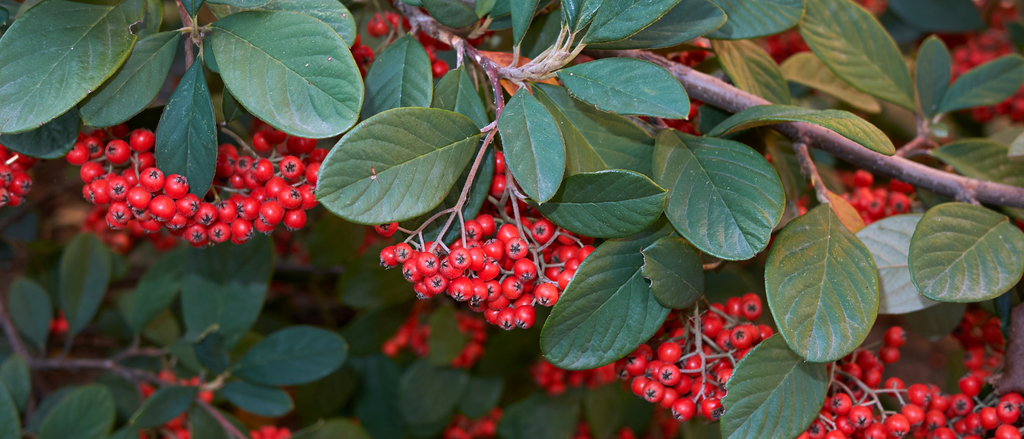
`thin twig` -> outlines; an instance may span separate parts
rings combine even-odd
[[[184,27],[192,28],[194,33],[194,23],[191,17],[180,0],[176,0],[176,4]],[[194,61],[193,48],[193,42],[191,37],[185,41],[186,69],[190,67]]]
[[[829,204],[830,202],[828,194],[828,190],[825,186],[821,178],[811,157],[806,143],[802,141],[798,141],[793,144],[793,148],[799,163],[802,172],[811,182],[815,190],[816,196],[819,202],[823,204]]]
[[[937,144],[926,136],[918,134],[919,135],[899,149],[897,150],[895,155],[901,157],[907,157],[912,155],[919,150],[924,149],[929,149],[938,146]]]

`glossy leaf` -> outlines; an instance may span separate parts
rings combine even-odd
[[[216,167],[217,145],[217,134],[212,103],[201,63],[196,61],[182,77],[163,112],[156,133],[156,142],[154,152],[158,166],[166,175],[177,174],[184,176],[188,180],[190,193],[204,197],[212,184]]]
[[[960,33],[982,29],[984,24],[978,10],[971,0],[889,0],[887,9],[915,28],[929,32]]]
[[[255,116],[290,134],[310,138],[321,138],[335,136],[349,129],[357,121],[364,94],[358,69],[345,41],[327,24],[308,15],[284,11],[247,11],[229,15],[213,23],[214,32],[211,40],[222,78],[232,95]]]
[[[270,0],[206,0],[207,3],[216,4],[220,4],[238,7],[239,8],[255,8],[266,5]]]
[[[490,186],[494,176],[494,167],[483,165],[489,163],[494,163],[495,151],[491,146],[481,159],[481,165],[477,170],[463,206],[463,218],[475,218],[489,195]],[[441,203],[429,212],[407,223],[406,227],[417,228],[425,221],[438,212],[455,207],[468,178],[472,163],[464,168],[459,178]],[[424,240],[435,240],[443,225],[444,221],[436,221],[426,226],[423,232]],[[453,222],[444,238],[444,242],[450,243],[461,237],[461,227],[458,222]],[[408,298],[408,294],[401,296]],[[406,282],[403,277],[402,282]]]
[[[790,28],[797,24],[804,12],[804,0],[711,0],[724,11],[728,19],[719,29],[709,35],[711,39],[747,39],[766,36],[778,33]]]
[[[704,275],[701,259],[697,250],[683,239],[676,237],[663,237],[642,251],[644,258],[643,275],[650,283],[650,288],[653,296],[660,304],[668,308],[683,309],[692,305],[704,295]]]
[[[233,381],[224,385],[219,391],[227,400],[237,407],[249,413],[266,417],[277,417],[285,415],[292,410],[293,406],[291,398],[287,392],[275,387],[267,387],[250,384],[242,381]]]
[[[449,27],[458,29],[469,26],[477,22],[478,18],[474,7],[465,3],[460,0],[422,0],[423,5],[431,15],[442,24]]]
[[[137,334],[143,331],[148,323],[171,304],[181,289],[186,254],[185,250],[178,250],[166,254],[154,263],[143,275],[136,287],[129,322]]]
[[[38,439],[106,439],[111,430],[115,420],[115,403],[109,390],[104,386],[97,384],[91,384],[70,391],[46,416],[40,428]]]
[[[245,114],[245,109],[237,101],[229,91],[225,89],[222,95],[222,110],[225,122],[229,123],[238,119]]]
[[[365,358],[353,358],[352,364],[361,375],[360,393],[355,403],[354,414],[359,419],[361,424],[375,439],[392,438],[400,439],[406,437],[403,432],[405,421],[399,410],[399,400],[400,396],[399,385],[401,370],[392,360],[378,352]]]
[[[566,23],[570,26],[572,32],[578,32],[591,23],[599,8],[604,0],[566,0],[563,4],[564,13]]]
[[[0,385],[0,439],[19,439],[22,437],[21,426],[21,421],[18,409],[8,393],[4,386]]]
[[[664,15],[681,0],[618,0],[609,2],[602,2],[595,15],[589,30],[581,42],[586,44],[616,41],[629,37],[647,27]]]
[[[198,12],[200,8],[204,2],[204,0],[182,0],[182,4],[186,10],[189,16],[196,17]]]
[[[950,55],[944,43],[936,35],[926,39],[919,48],[915,68],[916,87],[920,104],[923,114],[927,117],[931,117],[938,113],[944,97],[950,85],[951,69]]]
[[[734,373],[726,384],[728,395],[721,401],[725,410],[720,422],[723,439],[756,438],[789,439],[800,435],[815,419],[825,401],[829,383],[827,364],[807,362],[789,348],[782,337],[775,335],[757,345],[736,365]]]
[[[330,374],[342,365],[347,355],[347,345],[341,337],[334,333],[323,329],[302,325],[287,327],[271,334],[252,348],[233,367],[233,375],[251,382],[275,386],[296,385],[314,381]]]
[[[598,238],[622,238],[641,231],[655,222],[661,215],[664,205],[666,191],[642,174],[623,170],[609,170],[593,173],[581,173],[566,178],[562,187],[547,203],[534,205],[544,216],[560,227],[581,235]]]
[[[143,404],[130,421],[133,426],[141,428],[150,428],[159,426],[176,417],[190,407],[198,393],[198,387],[190,386],[168,386],[157,389]]]
[[[975,206],[962,203],[945,203],[928,210],[917,226],[910,243],[909,266],[912,280],[922,294],[934,300],[945,302],[977,302],[997,297],[1015,285],[1024,273],[1024,233],[1004,216],[979,206]]]
[[[962,139],[931,151],[931,155],[954,167],[961,174],[970,177],[1024,188],[1024,160],[1017,158],[1008,158],[1008,148],[995,142],[979,139]],[[1024,209],[1007,207],[1002,207],[1003,211],[1017,219],[1024,219]]]
[[[490,121],[484,104],[469,74],[466,66],[462,66],[449,72],[439,81],[434,91],[431,107],[443,109],[459,113],[468,117],[480,128],[486,126]]]
[[[758,153],[745,145],[734,141],[686,135],[672,130],[664,130],[658,136],[655,154],[655,181],[668,190],[665,211],[668,218],[683,237],[703,252],[728,260],[747,260],[767,247],[771,232],[782,218],[785,196],[781,181],[772,166]]]
[[[8,310],[18,331],[38,348],[42,349],[46,346],[46,342],[49,332],[49,325],[52,314],[52,307],[50,297],[43,287],[36,282],[23,277],[17,277],[10,285],[7,298],[7,304]]]
[[[602,158],[581,131],[568,118],[565,112],[560,108],[546,95],[538,89],[535,89],[535,96],[548,110],[557,123],[565,145],[566,167],[566,175],[573,175],[585,172],[596,172],[608,169]],[[573,101],[566,92],[565,97],[568,101]]]
[[[644,257],[641,250],[669,233],[668,227],[658,225],[627,239],[604,241],[581,265],[552,310],[541,331],[541,352],[551,364],[566,370],[586,370],[609,364],[626,355],[652,336],[664,322],[669,310],[658,303],[650,291],[647,280],[643,278]]]
[[[913,87],[907,67],[894,42],[875,17],[851,0],[807,0],[805,13],[800,25],[800,32],[809,47],[835,74],[860,91],[895,104],[912,111],[916,109]]]
[[[911,278],[908,258],[911,238],[917,225],[921,219],[922,214],[909,214],[890,217],[873,223],[855,234],[867,246],[875,261],[879,272],[880,293],[879,314],[904,314],[914,312],[938,304],[919,293]]]
[[[350,46],[355,42],[357,31],[356,25],[352,14],[341,1],[329,0],[271,0],[265,4],[260,6],[259,9],[273,11],[287,11],[296,12],[311,16],[327,24]],[[259,2],[266,0],[244,0],[248,1]]]
[[[790,95],[788,85],[779,67],[768,53],[754,42],[742,40],[735,42],[720,40],[712,42],[712,47],[726,72],[737,87],[752,94],[762,97],[775,104],[790,104]]]
[[[877,316],[879,289],[877,268],[868,248],[841,224],[829,206],[821,205],[787,224],[775,239],[767,260],[765,277],[768,304],[781,333],[791,348],[808,361],[823,363],[837,360],[851,352],[864,341]]]
[[[596,106],[600,110],[619,114],[652,116],[673,119],[687,118],[690,108],[688,97],[680,82],[668,71],[653,63],[629,58],[605,58],[576,65],[559,71],[558,76],[572,95],[581,100]]]
[[[402,414],[409,423],[424,423],[444,419],[452,413],[470,379],[465,370],[433,366],[427,361],[421,359],[411,364],[402,375],[399,385],[399,407]]]
[[[22,154],[43,159],[55,159],[63,157],[74,146],[81,123],[78,110],[73,107],[64,114],[37,128],[16,134],[8,134],[0,135],[0,144],[13,151]]]
[[[518,46],[522,40],[533,19],[538,6],[539,0],[518,0],[510,2],[511,8],[513,35],[513,44]]]
[[[1024,58],[1018,55],[1006,55],[976,67],[958,77],[945,93],[939,108],[939,114],[972,107],[996,104],[1013,95],[1024,81]]]
[[[498,435],[504,439],[558,439],[571,437],[576,429],[580,416],[580,405],[577,399],[572,394],[565,394],[555,397],[551,397],[541,392],[537,392],[508,406],[498,426]]]
[[[111,259],[110,254],[101,241],[93,234],[82,233],[76,236],[65,248],[62,255],[59,269],[60,277],[59,300],[68,322],[70,334],[77,334],[86,326],[96,313],[106,292],[111,277]]]
[[[500,377],[485,377],[471,376],[460,400],[458,404],[459,411],[468,417],[473,418],[481,417],[497,406],[502,395],[505,385],[505,381]]]
[[[895,148],[888,136],[875,126],[851,113],[840,110],[815,110],[783,105],[763,105],[751,107],[735,114],[718,125],[711,131],[707,133],[708,136],[717,137],[734,132],[755,127],[784,122],[805,122],[821,126],[830,130],[873,151],[888,155],[895,154]]]
[[[872,97],[857,90],[832,73],[812,52],[800,52],[791,56],[784,61],[780,68],[786,80],[810,87],[842,100],[859,109],[868,113],[878,113],[882,110],[880,104]]]
[[[554,196],[560,185],[565,167],[565,146],[558,127],[550,113],[527,89],[521,88],[507,103],[497,122],[506,159],[506,164],[511,170],[512,174],[527,196],[540,203],[546,202]]]
[[[440,307],[430,315],[428,322],[429,328],[428,344],[430,348],[428,359],[432,365],[443,366],[450,364],[462,351],[469,339],[467,335],[463,334],[459,329],[454,309],[450,307]]]
[[[625,39],[606,43],[590,44],[588,48],[601,50],[624,49],[645,49],[669,47],[681,44],[700,36],[704,36],[721,27],[726,21],[726,15],[722,9],[709,0],[682,0],[664,15],[649,26],[637,33]],[[563,1],[563,11],[567,8],[567,2]]]
[[[146,108],[156,97],[165,82],[179,45],[180,32],[163,32],[148,37],[138,42],[122,68],[94,94],[84,101],[79,109],[84,124],[96,127],[106,127],[123,123]]]
[[[127,58],[138,37],[132,34],[131,25],[143,19],[143,0],[127,0],[112,6],[64,0],[49,0],[32,7],[6,30],[0,43],[0,103],[0,133],[16,133],[35,129],[65,113],[77,103],[101,86]]]
[[[366,76],[366,99],[363,110],[363,118],[368,118],[381,112],[402,107],[430,107],[432,95],[432,73],[430,60],[423,46],[411,34],[397,40],[381,53],[371,66]]]
[[[462,115],[444,110],[423,108],[404,108],[381,113],[365,121],[344,136],[324,160],[318,179],[316,197],[327,209],[349,221],[361,224],[379,224],[410,219],[428,212],[440,202],[458,178],[458,171],[469,163],[478,147],[481,132],[471,120]]]
[[[963,319],[967,306],[963,303],[949,303],[939,302],[937,305],[915,312],[904,315],[907,330],[917,334],[933,342],[938,342],[952,332]]]
[[[4,387],[13,402],[19,411],[24,411],[29,400],[32,382],[29,373],[28,363],[18,355],[10,355],[0,366],[0,387]]]

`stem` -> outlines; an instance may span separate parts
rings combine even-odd
[[[457,203],[451,210],[455,211],[448,219],[440,231],[430,251],[432,251],[438,244],[444,240],[444,236],[456,216],[462,217],[462,209],[467,199],[474,180],[487,150],[495,135],[498,130],[491,130],[488,134],[481,146],[471,168],[461,192]],[[465,237],[463,231],[463,242],[465,245]],[[421,228],[430,223],[426,222]]]
[[[815,190],[816,196],[819,202],[823,204],[829,204],[830,202],[828,194],[828,190],[825,186],[821,178],[811,157],[806,142],[799,141],[793,144],[793,148],[796,154],[802,172],[811,182]]]
[[[195,32],[194,25],[192,18],[184,7],[181,0],[176,0],[176,4],[184,27],[188,27],[191,28],[193,33]],[[185,55],[186,69],[192,66],[194,59],[192,39],[190,37],[185,46]]]
[[[935,142],[929,139],[924,134],[920,134],[913,139],[898,150],[896,152],[896,156],[903,157],[914,155],[913,153],[920,149],[933,148],[937,146]]]
[[[20,337],[17,333],[17,330],[6,307],[7,305],[7,294],[8,288],[0,293],[0,323],[8,341],[12,348],[15,354],[28,361],[30,357],[28,352]]]
[[[247,439],[247,436],[241,432],[214,407],[208,403],[199,399],[194,402],[205,410],[217,421],[226,432],[238,439]]]

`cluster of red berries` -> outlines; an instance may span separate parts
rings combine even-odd
[[[675,56],[675,61],[690,67],[695,67],[703,62],[708,56],[712,54],[711,50],[710,42],[703,38],[699,38],[691,42],[692,46],[697,46],[692,50],[682,51]]]
[[[542,358],[530,367],[530,372],[535,384],[552,396],[560,395],[570,388],[578,388],[584,386],[588,388],[596,388],[611,383],[616,382],[618,377],[612,364],[589,370],[569,371],[558,368]]]
[[[143,439],[163,437],[175,437],[179,439],[190,439],[190,431],[186,423],[187,419],[186,413],[183,413],[167,422],[158,429],[161,433],[153,431],[139,430],[139,439]],[[196,387],[200,385],[199,377],[194,377],[190,379],[179,379],[170,370],[161,370],[158,375],[159,379],[171,385],[176,384],[176,385]],[[148,398],[156,391],[153,387],[146,383],[141,383],[139,389],[144,399]],[[200,390],[198,396],[199,399],[208,403],[212,402],[213,398],[213,392],[209,390]]]
[[[392,12],[386,12],[383,14],[377,13],[367,22],[366,29],[368,35],[377,38],[390,35],[394,36],[398,34],[399,20],[405,31],[410,31],[410,25],[406,17],[401,17],[397,14]],[[435,78],[439,78],[445,75],[450,69],[447,62],[436,57],[438,51],[446,51],[452,49],[448,45],[437,41],[425,33],[420,32],[416,36],[427,52],[431,62],[432,74]],[[474,45],[477,45],[483,40],[477,39],[469,42]]]
[[[850,174],[844,174],[844,181],[851,187],[852,191],[841,195],[843,199],[849,202],[858,212],[866,224],[870,224],[881,219],[895,215],[910,213],[912,205],[909,196],[916,192],[912,185],[894,179],[889,181],[888,186],[874,186],[874,175],[864,170],[858,170]],[[806,203],[801,207],[798,202],[799,213],[803,214],[806,210]]]
[[[15,207],[22,204],[25,196],[29,193],[33,185],[33,181],[28,172],[38,159],[13,152],[0,145],[0,207],[7,206]]]
[[[981,309],[973,309],[966,312],[960,323],[953,331],[952,336],[958,340],[965,349],[963,364],[967,370],[981,378],[989,376],[1002,364],[1005,347],[1005,340],[1002,332],[1000,319]]]
[[[401,349],[408,348],[416,355],[421,358],[429,355],[430,347],[428,342],[430,334],[430,326],[427,322],[430,316],[426,306],[429,302],[419,302],[413,308],[406,320],[398,329],[395,334],[382,345],[382,352],[392,358],[396,357]],[[457,327],[460,332],[468,337],[468,341],[460,352],[451,362],[451,366],[457,368],[470,368],[484,355],[484,345],[488,337],[483,320],[457,311],[455,315]]]
[[[292,435],[289,429],[282,427],[278,427],[271,425],[263,425],[259,429],[250,431],[250,435],[251,439],[290,439]]]
[[[373,62],[375,58],[375,55],[371,47],[361,43],[360,35],[357,34],[354,43],[350,49],[354,59],[360,71],[362,77],[365,78],[370,66]]]
[[[442,439],[477,439],[492,438],[496,437],[497,431],[497,426],[503,416],[503,411],[500,407],[496,407],[480,418],[472,419],[458,413],[444,430],[442,434]]]

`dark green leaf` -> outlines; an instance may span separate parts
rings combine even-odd
[[[733,375],[726,384],[728,394],[722,401],[725,411],[721,419],[722,437],[727,439],[755,437],[759,438],[788,439],[798,436],[816,419],[828,393],[829,379],[827,365],[808,362],[789,349],[782,337],[775,335],[756,346],[737,364]]]
[[[230,15],[215,22],[212,43],[225,84],[232,94],[255,116],[292,135],[313,138],[331,137],[346,131],[357,121],[363,97],[359,71],[345,42],[329,25],[308,15],[285,11],[248,11]]]
[[[199,335],[193,334],[189,334],[189,341],[193,343],[193,350],[197,361],[211,373],[216,375],[220,374],[226,370],[230,364],[230,359],[227,351],[224,347],[224,336],[214,327],[211,328]]]
[[[131,426],[126,426],[111,434],[108,439],[136,439],[140,437],[138,428]]]
[[[265,5],[271,0],[207,0],[207,3],[215,4],[219,4],[233,6],[240,8],[257,8]]]
[[[352,396],[360,382],[356,373],[351,367],[346,366],[318,381],[306,384],[297,388],[295,392],[295,409],[301,418],[304,425],[312,423],[319,419],[327,417],[337,412]]]
[[[774,240],[766,265],[765,282],[769,307],[781,333],[790,347],[808,361],[823,363],[837,360],[851,352],[864,341],[876,318],[879,298],[879,285],[877,269],[868,248],[843,226],[829,205],[820,205],[789,223]]]
[[[343,3],[335,0],[271,0],[258,9],[273,11],[287,11],[296,12],[311,16],[327,24],[350,46],[355,42],[357,30],[353,16]],[[251,0],[258,3],[265,0]]]
[[[872,97],[857,90],[838,77],[811,52],[800,52],[791,56],[784,61],[780,67],[785,78],[789,81],[813,88],[844,101],[861,110],[870,113],[878,113],[882,110],[880,104]]]
[[[631,36],[649,26],[664,15],[681,0],[617,0],[602,3],[594,16],[590,29],[581,41],[587,44],[609,42],[621,40]]]
[[[361,385],[361,393],[355,405],[354,412],[355,416],[359,418],[362,425],[375,439],[402,439],[406,437],[403,433],[405,421],[399,410],[399,383],[401,371],[393,361],[379,353],[360,359],[353,358],[352,364],[362,374]]]
[[[143,19],[143,0],[127,0],[112,6],[64,0],[50,0],[33,7],[6,30],[0,40],[0,103],[0,133],[16,133],[35,129],[65,113],[78,102],[97,89],[125,61],[138,37],[132,34],[131,25]]]
[[[200,197],[204,196],[211,186],[216,168],[217,138],[214,111],[201,63],[196,61],[182,78],[163,111],[157,130],[154,154],[158,165],[165,175],[178,174],[183,176],[188,180],[190,192]]]
[[[269,238],[258,235],[245,244],[216,246],[200,249],[190,248],[186,250],[185,273],[182,283],[181,304],[186,331],[200,334],[212,325],[217,325],[225,338],[225,347],[231,349],[252,325],[259,314],[272,272],[273,249]]]
[[[7,300],[8,310],[19,332],[23,335],[37,347],[41,349],[45,347],[49,331],[49,325],[52,314],[52,307],[49,294],[38,283],[23,277],[18,277],[10,284]]]
[[[540,55],[554,45],[563,28],[563,23],[559,14],[553,13],[548,13],[536,17],[531,27],[527,32],[520,45],[520,55],[532,59]]]
[[[467,4],[460,0],[422,0],[423,5],[433,18],[434,18],[443,25],[457,29],[469,26],[475,23],[479,18],[473,6]]]
[[[690,110],[688,97],[680,82],[668,71],[653,63],[629,58],[606,58],[580,64],[561,70],[558,75],[571,94],[579,99],[596,106],[600,110],[619,114],[652,116],[673,119],[686,118]]]
[[[21,423],[18,409],[4,386],[0,384],[0,439],[20,439],[22,435],[21,432]]]
[[[931,36],[924,41],[920,47],[915,65],[915,77],[918,96],[923,115],[930,118],[939,112],[940,104],[950,85],[951,63],[949,52],[942,40],[935,36]]]
[[[188,415],[191,437],[209,439],[233,439],[224,429],[218,421],[203,408],[199,406],[193,406]]]
[[[534,206],[546,217],[559,226],[577,234],[599,238],[622,238],[641,231],[655,222],[661,215],[664,205],[666,191],[644,175],[624,170],[610,170],[593,173],[580,173],[566,178],[563,187],[546,203]]]
[[[74,145],[77,140],[77,135],[80,128],[80,119],[78,110],[73,107],[64,114],[35,129],[16,134],[0,135],[0,143],[12,151],[34,157],[45,159],[56,159],[65,155]]]
[[[95,127],[106,127],[116,125],[126,121],[143,110],[155,98],[165,82],[179,45],[180,32],[164,32],[153,35],[138,42],[131,55],[120,70],[94,94],[85,100],[80,108],[81,116],[84,123]]]
[[[8,393],[18,410],[24,411],[28,403],[31,392],[31,379],[28,366],[24,359],[17,355],[12,355],[4,361],[0,367],[0,387],[5,387]]]
[[[513,36],[513,45],[518,46],[522,40],[533,19],[538,6],[539,0],[517,0],[510,3],[512,20]],[[458,2],[461,0],[451,0]]]
[[[895,104],[912,111],[916,109],[913,87],[907,67],[895,43],[873,15],[854,2],[847,0],[807,0],[805,14],[800,25],[800,33],[814,53],[838,76],[860,91]]]
[[[642,253],[644,257],[643,276],[651,283],[650,288],[653,296],[662,306],[675,309],[683,309],[692,305],[704,295],[704,276],[701,259],[697,250],[685,240],[675,237],[664,237],[644,249]]]
[[[358,240],[354,240],[349,237],[365,232],[365,226],[353,224],[343,220],[334,215],[323,215],[313,223],[307,243],[312,265],[327,267],[344,264],[354,257],[361,244]]]
[[[204,0],[182,0],[182,4],[185,8],[188,13],[191,17],[196,17],[199,9],[202,5]]]
[[[431,314],[428,322],[430,330],[427,344],[430,345],[429,360],[432,365],[443,366],[450,364],[462,351],[469,339],[466,335],[459,330],[454,307],[440,307]]]
[[[94,382],[104,385],[111,393],[114,399],[118,417],[118,419],[130,419],[133,414],[140,408],[142,402],[138,386],[134,383],[121,376],[111,372],[107,372],[97,378]]]
[[[402,375],[399,385],[399,406],[402,414],[409,423],[424,423],[443,419],[449,416],[459,401],[469,381],[469,376],[464,370],[432,366],[427,360],[418,360],[410,365]]]
[[[641,271],[644,264],[644,257],[641,250],[669,233],[668,227],[657,225],[628,239],[604,241],[579,267],[575,275],[554,307],[541,332],[541,350],[547,360],[559,368],[570,370],[590,369],[609,364],[626,355],[652,336],[661,326],[670,310],[660,305],[651,293]]]
[[[144,0],[144,10],[142,28],[137,31],[139,38],[146,38],[158,32],[162,24],[163,18],[163,2],[160,0]]]
[[[967,305],[962,303],[945,303],[941,302],[936,305],[928,308],[904,315],[906,322],[906,328],[910,331],[922,336],[933,342],[937,342],[951,333],[963,319]]]
[[[511,170],[513,176],[526,194],[534,200],[541,203],[548,201],[559,188],[565,168],[565,149],[564,142],[555,120],[543,105],[525,88],[520,88],[506,105],[499,118],[497,126],[500,132],[507,165]]]
[[[504,389],[504,379],[496,377],[483,377],[471,376],[460,400],[458,404],[458,408],[460,412],[470,418],[478,418],[486,414],[497,405]]]
[[[336,439],[340,438],[349,439],[371,439],[371,437],[360,424],[351,421],[347,419],[336,418],[328,420],[324,423],[309,430],[305,430],[301,433],[292,437],[295,439]]]
[[[580,31],[589,24],[594,17],[603,1],[604,0],[566,0],[562,3],[563,14],[566,23],[574,33]],[[496,5],[495,10],[498,10]]]
[[[984,25],[977,8],[971,0],[889,0],[888,5],[888,10],[917,29],[930,32],[958,33],[982,29]]]
[[[65,248],[60,261],[60,287],[59,291],[60,305],[64,312],[69,324],[70,334],[76,334],[86,326],[96,313],[103,298],[110,280],[111,270],[110,253],[95,235],[84,233],[76,236]]]
[[[366,99],[362,113],[364,119],[385,111],[402,107],[429,107],[432,99],[432,73],[430,59],[422,45],[410,34],[397,40],[385,49],[373,63],[366,76]]]
[[[71,391],[48,413],[40,428],[39,439],[106,439],[115,421],[115,405],[112,395],[106,387],[98,384],[91,384]]]
[[[711,39],[747,39],[766,36],[778,33],[790,28],[797,24],[804,12],[804,0],[711,0],[723,10],[729,19],[717,30],[709,35]]]
[[[665,211],[667,216],[677,230],[691,243],[702,251],[727,260],[749,260],[767,247],[771,232],[781,219],[784,207],[784,190],[778,175],[764,157],[745,145],[734,141],[686,135],[672,130],[666,130],[659,134],[655,154],[655,181],[668,190]]]
[[[408,288],[408,283],[404,278],[399,270],[393,270],[385,271],[380,268],[379,254],[381,246],[373,247],[353,263],[347,264],[345,273],[338,279],[336,287],[343,304],[360,310],[380,308],[410,301],[415,297]],[[350,240],[352,235],[348,235],[344,238]]]
[[[538,89],[535,89],[535,96],[551,113],[559,127],[565,145],[566,165],[566,174],[571,176],[582,172],[596,172],[608,169],[602,158],[581,131],[569,120],[564,111],[560,108],[546,95]],[[566,103],[573,103],[578,102],[569,97],[564,89],[559,89],[566,99]],[[608,114],[594,110],[596,114]],[[581,109],[585,104],[579,103]]]
[[[379,224],[410,219],[429,211],[439,203],[458,178],[457,170],[462,169],[468,164],[477,148],[481,132],[471,120],[462,115],[444,110],[423,108],[404,108],[381,113],[365,121],[344,136],[325,159],[321,168],[316,193],[318,200],[332,212],[352,222],[363,224]]]
[[[222,111],[224,118],[224,122],[229,123],[235,121],[245,114],[245,110],[227,89],[224,89],[222,96]]]
[[[744,40],[733,42],[719,39],[711,44],[723,67],[736,86],[742,90],[761,97],[775,104],[790,104],[790,95],[788,85],[780,69],[769,54],[760,46],[753,42]]]
[[[224,385],[218,392],[234,405],[239,408],[253,414],[266,417],[277,417],[285,415],[292,410],[293,406],[291,398],[287,392],[275,387],[267,387],[255,385],[240,381],[233,381]]]
[[[25,432],[38,434],[43,422],[53,409],[58,405],[71,393],[76,390],[76,386],[64,386],[45,396],[38,405],[35,412],[31,417],[29,421],[24,427]]]
[[[142,332],[151,320],[164,309],[168,307],[181,289],[186,254],[185,250],[178,250],[166,254],[150,267],[143,275],[136,286],[129,322],[136,333]]]
[[[626,414],[627,402],[633,395],[626,395],[618,385],[607,385],[587,390],[583,400],[583,414],[595,439],[610,439],[622,425]]]
[[[601,50],[622,49],[644,49],[668,47],[678,45],[707,34],[721,27],[726,21],[726,15],[721,8],[708,0],[683,0],[652,24],[639,32],[625,39],[612,42],[588,45],[589,48]],[[567,2],[563,1],[563,11],[567,8]]]
[[[952,166],[959,172],[968,177],[1001,183],[1013,186],[1024,187],[1024,159],[1017,157],[1008,157],[1008,148],[995,142],[982,139],[961,139],[930,152],[933,156]],[[1024,209],[1017,208],[1003,207],[1004,212],[1018,219],[1024,220]]]
[[[494,6],[497,0],[477,0],[474,5],[474,10],[478,17],[482,18],[490,13]]]
[[[198,387],[168,386],[157,389],[143,404],[130,421],[132,425],[141,428],[150,428],[159,426],[176,417],[188,409],[198,394]]]
[[[489,123],[487,111],[465,65],[458,68],[447,73],[438,83],[434,92],[431,107],[443,109],[463,114],[469,118],[481,129]]]
[[[939,106],[939,113],[943,113],[978,106],[993,105],[1002,101],[1014,94],[1024,82],[1024,58],[1016,54],[1012,54],[995,59],[972,69],[966,73],[958,77],[945,93]]]
[[[920,294],[911,279],[908,258],[911,238],[922,216],[919,213],[889,217],[873,223],[855,234],[869,248],[879,270],[880,294],[879,314],[906,314],[938,304]]]
[[[917,226],[910,243],[909,260],[910,272],[914,283],[922,294],[934,300],[945,302],[977,302],[997,297],[1015,285],[1024,273],[1024,233],[1004,216],[982,207],[961,203],[944,203],[927,211]]]
[[[889,138],[879,129],[870,123],[851,113],[840,110],[815,110],[783,105],[763,105],[748,108],[730,117],[708,132],[708,136],[717,137],[734,132],[755,127],[784,122],[805,122],[821,126],[830,130],[873,151],[888,155],[895,154],[895,148]]]
[[[508,406],[498,426],[498,435],[503,439],[562,439],[571,437],[576,428],[580,413],[580,404],[576,397],[570,394],[564,394],[558,397],[550,397],[542,393],[535,393],[525,399],[516,402]]]
[[[333,332],[314,327],[301,325],[288,327],[271,334],[248,351],[233,368],[233,375],[251,382],[275,386],[294,385],[315,381],[333,372],[343,364],[347,355],[347,346],[342,338]]]
[[[494,166],[481,165],[477,171],[466,200],[463,204],[463,218],[475,218],[489,195],[490,186],[494,176]],[[471,169],[471,165],[465,168],[457,181],[442,202],[429,212],[407,223],[406,227],[412,229],[418,228],[425,221],[438,212],[452,208],[457,204],[462,190],[465,186]],[[445,221],[436,221],[426,226],[423,232],[424,240],[435,240]],[[444,242],[451,243],[461,237],[461,225],[454,221],[444,238]],[[488,148],[480,163],[485,164],[494,163],[494,148]]]

